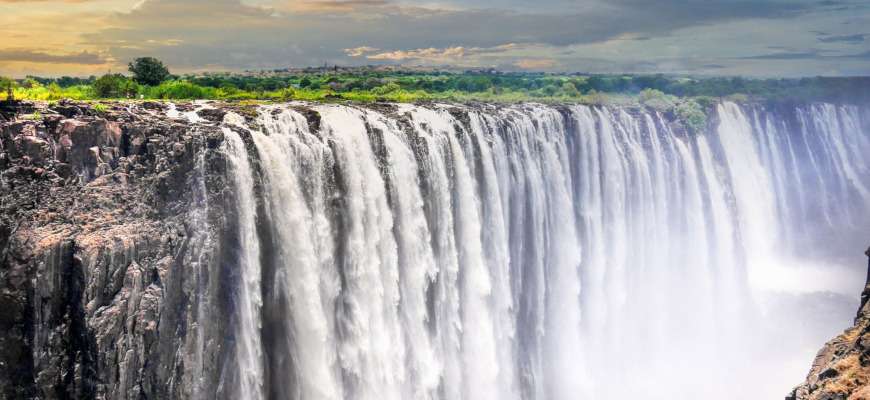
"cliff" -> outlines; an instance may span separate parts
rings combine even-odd
[[[854,325],[838,336],[830,341],[820,350],[815,359],[805,382],[798,386],[787,396],[785,400],[865,400],[870,399],[870,301],[870,276],[868,276],[868,282],[861,296],[861,304],[856,317]],[[870,248],[865,254],[870,258]],[[870,265],[867,272],[870,273]]]
[[[219,153],[211,151],[223,140],[219,129],[202,125],[196,127],[164,115],[165,105],[156,103],[122,104],[95,108],[85,103],[29,104],[23,110],[32,113],[0,124],[0,294],[0,398],[179,398],[193,387],[182,371],[195,352],[186,331],[197,322],[196,284],[205,286],[221,277],[201,276],[191,269],[213,255],[202,239],[202,231],[222,226],[220,181],[222,174],[202,174],[207,170],[221,169]],[[209,203],[206,225],[192,220],[190,204]],[[219,285],[211,285],[204,295],[219,300]],[[197,188],[208,188],[206,193],[196,193]],[[220,241],[219,230],[210,235]],[[208,348],[220,353],[220,345]]]

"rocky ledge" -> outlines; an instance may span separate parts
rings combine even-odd
[[[870,400],[870,301],[870,265],[868,265],[868,280],[862,293],[860,306],[853,326],[837,337],[830,341],[820,350],[815,359],[805,382],[798,386],[787,396],[785,400]],[[870,259],[870,248],[865,253]]]
[[[0,120],[0,398],[185,398],[196,385],[180,372],[194,363],[201,366],[200,376],[208,377],[219,358],[221,344],[199,345],[185,333],[201,318],[215,317],[197,314],[196,303],[220,300],[220,277],[187,270],[216,260],[221,237],[220,226],[228,218],[223,208],[223,182],[225,163],[217,149],[224,139],[220,127],[207,121],[222,119],[222,113],[204,109],[199,117],[207,123],[189,124],[172,106],[157,102],[96,104],[62,102],[6,106]],[[194,112],[193,105],[179,106],[180,111]],[[211,288],[207,291],[193,290],[198,286]]]

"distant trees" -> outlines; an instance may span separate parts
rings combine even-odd
[[[159,60],[145,57],[130,63],[133,80],[114,73],[103,77],[72,77],[46,78],[31,76],[15,81],[16,95],[26,99],[89,98],[209,98],[239,100],[246,99],[284,99],[289,96],[296,99],[316,100],[342,98],[347,100],[370,101],[381,99],[467,99],[517,101],[546,99],[583,102],[598,104],[614,93],[635,97],[637,103],[664,112],[677,112],[697,126],[703,125],[695,106],[687,105],[675,110],[683,98],[692,97],[703,111],[724,98],[739,102],[764,100],[779,101],[809,99],[826,101],[870,99],[870,78],[753,79],[734,77],[718,77],[704,78],[655,75],[596,74],[491,73],[469,72],[463,73],[365,70],[345,72],[304,72],[281,74],[254,74],[212,73],[174,77]],[[0,80],[0,91],[6,81]]]
[[[170,78],[170,73],[167,67],[160,61],[152,57],[142,57],[134,60],[133,62],[129,63],[129,70],[134,76],[134,80],[138,83],[144,85],[155,86]]]

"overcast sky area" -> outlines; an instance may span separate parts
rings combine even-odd
[[[434,0],[0,0],[0,75],[76,76],[126,71],[125,64],[135,57],[154,56],[164,61],[174,73],[255,70],[332,64],[343,65],[390,64],[495,68],[532,71],[656,73],[703,75],[788,76],[841,76],[870,74],[870,0]]]

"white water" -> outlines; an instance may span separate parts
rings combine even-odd
[[[401,106],[391,115],[350,106],[297,104],[320,114],[318,130],[291,106],[265,106],[250,133],[254,147],[248,150],[236,132],[225,128],[225,147],[238,209],[240,274],[235,353],[242,398],[345,399],[755,399],[778,398],[800,381],[824,340],[846,326],[854,304],[833,304],[841,327],[817,322],[829,316],[812,314],[800,303],[802,296],[824,291],[856,296],[863,281],[859,250],[870,235],[870,170],[863,157],[870,153],[867,111],[853,106],[811,105],[784,114],[726,103],[718,106],[714,130],[696,136],[674,131],[662,114],[580,106],[559,109],[541,105],[465,108],[451,114],[449,106]],[[257,215],[257,196],[262,196],[263,215]],[[224,122],[244,126],[241,117]],[[259,178],[263,193],[254,193]]]
[[[260,338],[262,301],[261,294],[260,247],[256,230],[256,201],[254,195],[254,181],[244,142],[231,128],[223,128],[225,137],[224,150],[231,165],[238,213],[239,239],[239,269],[240,283],[237,297],[239,318],[236,322],[236,358],[240,374],[238,398],[242,400],[255,400],[264,399],[264,379],[263,350]]]

